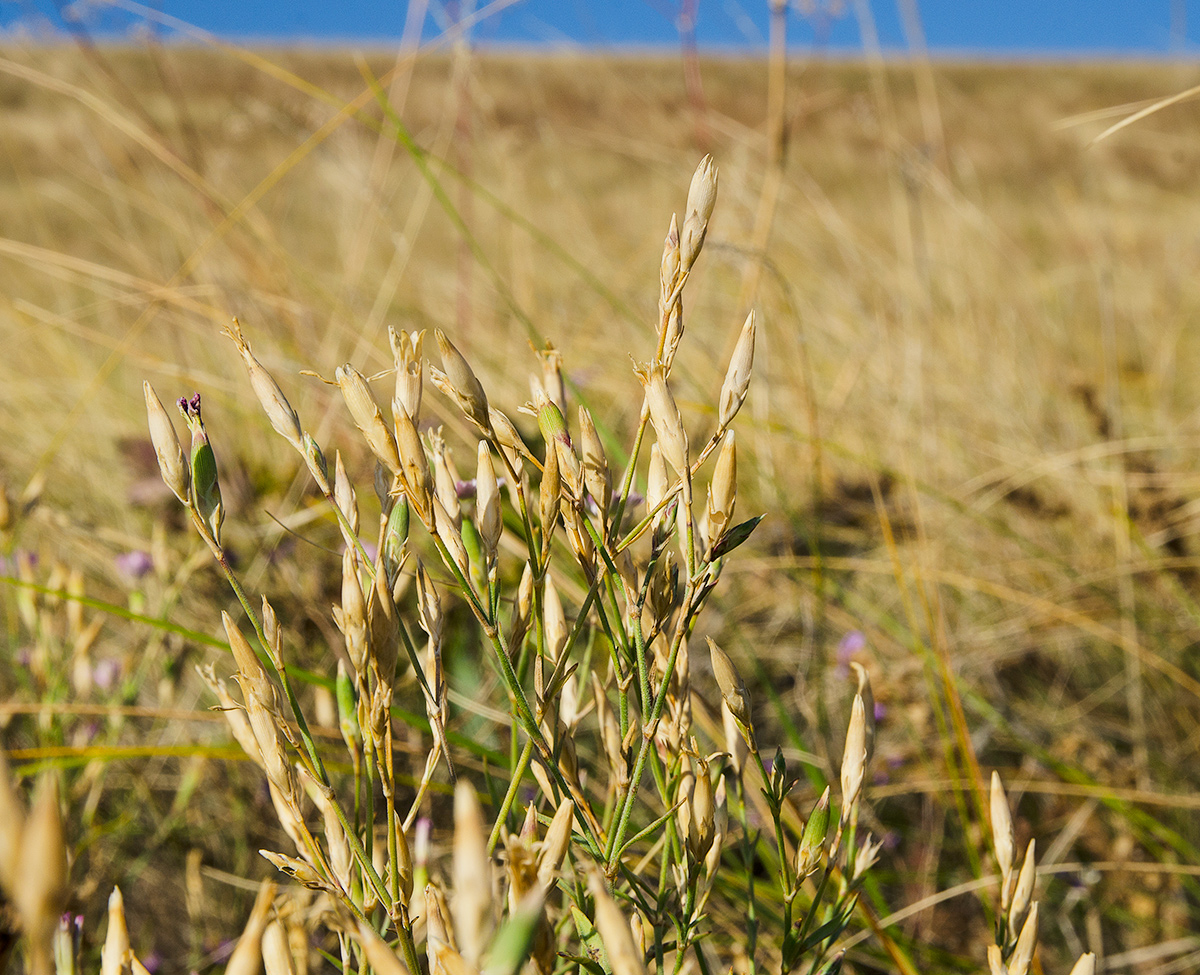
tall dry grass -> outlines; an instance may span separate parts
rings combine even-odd
[[[1150,66],[934,66],[945,154],[932,151],[910,70],[807,62],[788,69],[784,166],[766,249],[751,247],[766,168],[766,76],[761,64],[705,63],[708,128],[722,172],[721,198],[689,296],[689,329],[673,370],[673,390],[689,432],[709,429],[749,266],[759,268],[757,377],[739,424],[739,510],[771,512],[739,560],[731,560],[705,620],[751,684],[756,719],[815,780],[795,795],[806,811],[840,763],[852,661],[869,666],[880,710],[870,828],[889,840],[867,899],[874,911],[917,905],[885,930],[922,971],[982,967],[994,910],[987,843],[987,771],[998,766],[1018,803],[1017,847],[1038,838],[1043,958],[1048,971],[1090,948],[1114,971],[1187,965],[1194,908],[1195,557],[1191,540],[1195,268],[1189,176],[1197,159],[1181,105],[1092,149],[1085,142],[1117,116],[1097,112],[1187,87],[1181,69]],[[330,388],[296,374],[351,360],[366,374],[390,368],[385,328],[445,328],[499,403],[525,399],[530,340],[562,349],[573,396],[586,400],[614,443],[627,442],[639,418],[624,350],[645,349],[655,320],[662,228],[696,156],[679,67],[669,63],[419,56],[410,78],[389,59],[273,54],[274,76],[233,55],[194,51],[8,51],[2,64],[5,235],[0,241],[5,346],[1,457],[8,492],[6,626],[14,664],[5,668],[7,747],[24,774],[48,761],[66,765],[76,847],[76,896],[92,918],[114,880],[122,880],[138,947],[198,967],[251,909],[225,893],[226,874],[253,877],[256,845],[282,848],[254,773],[240,766],[187,663],[218,660],[215,608],[237,609],[156,477],[138,410],[142,377],[177,396],[203,389],[208,429],[219,432],[226,541],[247,588],[265,592],[296,634],[294,663],[328,679],[339,638],[325,611],[339,596],[336,527],[252,402],[221,329],[235,312],[320,444],[343,444],[353,481],[369,484],[371,467]],[[493,740],[497,715],[472,703],[480,681],[463,636],[446,654],[450,748]],[[446,167],[463,112],[472,118],[471,184]],[[381,81],[421,156],[406,152],[366,79]],[[68,590],[183,629],[182,634],[60,598]],[[455,444],[470,430],[456,409],[433,398],[427,406]],[[874,941],[847,956],[862,971],[891,967]],[[192,913],[172,930],[149,922],[164,903]],[[150,551],[149,573],[117,567],[115,556]],[[743,919],[730,912],[712,921],[736,932]],[[413,733],[415,770],[430,742]]]

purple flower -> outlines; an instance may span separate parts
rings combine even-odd
[[[879,701],[875,701],[874,706],[874,716],[876,722],[880,722],[885,719],[888,712],[887,706]]]
[[[132,550],[117,555],[113,560],[116,567],[121,574],[132,580],[138,580],[150,573],[154,567],[153,559],[150,553],[142,550]]]
[[[864,649],[866,645],[866,639],[863,633],[857,630],[852,630],[843,637],[838,644],[836,651],[836,670],[839,676],[844,677],[848,676],[850,663],[853,657]]]

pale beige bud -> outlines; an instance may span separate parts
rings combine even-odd
[[[441,432],[440,428],[429,433],[430,453],[433,462],[434,494],[456,527],[461,524],[461,510],[457,493],[457,484],[458,478]]]
[[[53,953],[53,938],[69,896],[67,851],[59,804],[58,780],[54,772],[44,772],[39,778],[33,802],[23,830],[14,883],[8,894],[20,918],[29,949],[29,970],[34,975],[43,970],[49,975]]]
[[[665,305],[673,293],[681,262],[679,229],[676,215],[672,214],[669,229],[664,241],[664,247],[660,265],[660,307]]]
[[[1009,910],[1009,925],[1010,935],[1016,936],[1018,928],[1024,920],[1031,903],[1036,877],[1036,842],[1032,838],[1028,845],[1021,869],[1013,892],[1011,906]]]
[[[542,368],[542,377],[540,386],[545,395],[556,405],[563,416],[567,417],[566,392],[562,371],[562,353],[548,342],[545,348],[537,352]]]
[[[484,550],[490,561],[497,557],[498,546],[503,528],[499,486],[489,447],[486,441],[480,440],[477,450],[476,498],[476,524]]]
[[[423,338],[426,334],[424,330],[411,332],[397,331],[389,325],[388,332],[390,345],[393,353],[396,375],[395,398],[403,407],[407,415],[415,421],[419,414],[423,386],[424,364],[422,353]]]
[[[336,451],[335,458],[334,499],[336,504],[350,526],[350,533],[345,539],[347,545],[352,547],[359,528],[359,512],[355,492],[345,470],[340,451]]]
[[[376,975],[409,975],[408,968],[381,937],[369,926],[357,921],[357,940],[362,947],[368,963]]]
[[[453,397],[466,416],[470,419],[489,437],[492,433],[487,398],[482,386],[465,358],[440,329],[436,329],[435,334],[441,355],[446,378]]]
[[[718,424],[721,429],[726,428],[733,420],[745,399],[751,378],[753,364],[756,328],[756,319],[752,310],[742,328],[729,363],[726,375],[721,388],[718,411]]]
[[[708,763],[703,758],[694,759],[695,772],[695,783],[692,791],[691,804],[691,819],[687,836],[688,848],[697,861],[703,861],[713,841],[715,808],[712,784],[709,775]]]
[[[274,429],[300,452],[304,453],[303,434],[298,416],[274,379],[253,354],[242,334],[238,320],[234,318],[231,326],[226,326],[225,334],[234,341],[247,368],[253,390]]]
[[[509,654],[513,656],[517,655],[528,632],[532,616],[534,577],[530,563],[526,561],[518,588],[518,595],[511,620],[508,647]]]
[[[990,809],[993,838],[998,866],[1000,870],[1003,895],[1002,900],[1006,908],[1008,900],[1009,880],[1012,870],[1015,847],[1013,825],[1007,799],[998,773],[994,769],[991,777],[990,800]]]
[[[539,883],[547,889],[552,885],[569,849],[575,805],[571,800],[565,800],[559,806],[543,840],[537,864],[537,875]]]
[[[706,155],[701,161],[692,178],[685,211],[685,217],[680,237],[680,253],[681,269],[686,272],[691,268],[702,247],[715,204],[717,191],[718,170],[710,155]]]
[[[543,604],[544,627],[546,642],[546,655],[551,661],[556,663],[564,650],[569,634],[562,602],[552,576],[547,572],[544,583]]]
[[[217,678],[212,663],[201,667],[197,666],[196,671],[218,698],[219,708],[229,725],[235,739],[249,757],[259,766],[263,768],[263,761],[255,738],[244,710],[232,697],[224,680]]]
[[[595,902],[595,925],[609,957],[613,975],[645,975],[643,956],[638,950],[634,942],[631,929],[622,912],[608,891],[599,870],[593,869],[588,875],[588,886]]]
[[[392,407],[398,450],[402,465],[401,476],[410,500],[420,519],[428,524],[432,517],[433,482],[427,457],[415,423],[398,400],[393,400]]]
[[[670,390],[661,364],[655,362],[646,370],[637,370],[637,375],[644,388],[652,425],[665,458],[679,476],[684,476],[688,463],[688,440],[681,416]]]
[[[875,738],[875,706],[869,673],[864,666],[856,661],[851,661],[850,666],[854,671],[857,678],[857,693],[863,698],[866,723],[866,763],[869,767],[873,755]]]
[[[866,769],[866,727],[865,708],[862,696],[855,694],[844,751],[841,772],[841,783],[843,796],[842,817],[843,821],[847,821],[852,807],[860,797]]]
[[[441,893],[432,883],[425,886],[427,945],[427,955],[431,975],[438,975],[445,972],[439,958],[442,949],[457,950],[454,932],[449,923],[449,913]]]
[[[592,416],[585,406],[580,406],[578,411],[580,432],[579,441],[582,457],[582,467],[584,483],[599,509],[605,524],[612,501],[612,477],[602,443],[596,430]]]
[[[380,410],[370,390],[365,377],[348,363],[335,370],[335,377],[353,419],[374,455],[393,474],[399,474],[402,469],[395,439]]]
[[[150,384],[144,381],[143,389],[149,424],[149,430],[162,478],[168,487],[183,504],[190,505],[189,496],[190,469],[185,460],[181,444],[171,420]]]
[[[989,975],[1009,975],[1008,967],[1004,964],[1002,951],[1000,947],[994,944],[989,944],[987,950],[987,957],[989,965]]]
[[[1070,975],[1095,975],[1096,969],[1096,957],[1094,953],[1084,953],[1076,962],[1071,970]]]
[[[0,751],[0,886],[11,891],[16,879],[25,819],[25,807],[14,787],[7,759],[3,751]]]
[[[493,407],[489,407],[489,416],[492,426],[494,439],[504,451],[505,456],[516,472],[520,473],[523,462],[523,458],[530,455],[529,451],[516,427],[506,415]]]
[[[470,581],[471,571],[469,559],[465,546],[462,540],[460,528],[439,499],[435,498],[434,503],[434,525],[438,537],[446,548],[452,560],[464,577]]]
[[[266,975],[296,975],[294,962],[284,927],[278,920],[271,920],[263,931],[261,946],[263,961]]]
[[[248,920],[226,966],[225,975],[258,975],[262,968],[262,956],[261,945],[263,932],[267,924],[277,888],[273,882],[265,879],[260,886]]]
[[[341,605],[338,623],[345,639],[347,653],[356,672],[363,674],[367,655],[367,634],[366,605],[358,572],[358,562],[355,549],[347,547],[343,552],[342,561]]]
[[[303,860],[276,852],[260,849],[258,853],[280,871],[307,888],[315,890],[328,890],[329,887],[315,868]]]
[[[551,443],[547,448],[539,492],[539,513],[543,534],[542,548],[544,552],[548,551],[550,542],[558,521],[561,496],[561,483],[556,449]]]
[[[115,886],[108,900],[108,924],[105,940],[101,950],[101,964],[100,975],[121,975],[126,970],[125,964],[126,953],[130,951],[127,923],[123,905],[123,898],[119,888]]]
[[[1037,943],[1038,909],[1038,903],[1034,901],[1022,927],[1012,954],[1008,962],[1008,969],[1009,975],[1027,975],[1030,969]]]
[[[749,726],[751,722],[749,694],[743,681],[729,657],[711,638],[707,638],[713,672],[725,704],[736,720],[743,726]]]
[[[422,560],[417,561],[417,589],[419,620],[420,625],[430,639],[436,643],[440,643],[443,635],[444,618],[439,595],[435,586],[425,569]]]
[[[731,525],[736,502],[737,484],[737,470],[735,436],[734,431],[730,430],[725,435],[709,489],[707,504],[708,530],[708,543],[710,548]]]
[[[663,504],[667,494],[668,482],[668,475],[660,446],[656,443],[651,445],[647,480],[646,501],[648,514],[654,512]]]
[[[725,749],[730,758],[730,766],[736,774],[740,776],[747,754],[747,744],[738,727],[737,720],[726,702],[722,698],[721,709]]]
[[[407,906],[411,899],[414,887],[414,864],[410,846],[404,829],[397,813],[396,822],[397,852],[397,877],[399,884],[399,892],[403,903]]]
[[[455,788],[453,862],[454,892],[451,904],[455,928],[462,956],[471,964],[477,966],[488,941],[492,917],[492,872],[482,811],[473,786],[461,779]]]

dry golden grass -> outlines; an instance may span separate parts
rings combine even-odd
[[[721,163],[721,199],[688,301],[688,332],[673,374],[685,424],[705,431],[742,308],[744,281],[759,267],[756,383],[739,423],[740,511],[770,513],[705,619],[750,680],[759,718],[793,755],[836,771],[849,696],[839,642],[860,631],[881,706],[873,828],[888,831],[880,914],[992,872],[986,843],[985,771],[1002,768],[1017,819],[1017,848],[1036,835],[1042,859],[1045,969],[1061,971],[1082,947],[1117,957],[1112,970],[1148,972],[1196,949],[1196,761],[1200,629],[1194,525],[1199,343],[1191,321],[1200,303],[1195,105],[1178,105],[1089,149],[1087,141],[1118,116],[1098,113],[1193,85],[1192,70],[1166,66],[934,65],[938,103],[921,105],[909,68],[894,65],[875,78],[859,64],[804,62],[789,67],[785,169],[766,253],[750,247],[766,169],[764,65],[717,61],[703,65],[710,144],[701,148],[676,62],[424,55],[387,85],[408,132],[432,157],[426,174],[391,136],[363,78],[391,72],[392,58],[270,52],[293,82],[225,53],[7,50],[0,61],[0,466],[14,513],[1,553],[38,552],[37,583],[60,590],[55,564],[81,570],[87,594],[211,634],[226,596],[147,464],[140,381],[149,377],[164,397],[204,390],[207,424],[220,444],[229,544],[249,585],[269,592],[310,645],[304,665],[329,675],[337,560],[280,528],[337,546],[288,452],[260,415],[221,329],[235,313],[308,425],[345,451],[357,484],[371,478],[334,389],[296,373],[351,361],[366,374],[390,367],[385,328],[447,328],[499,401],[524,400],[532,339],[560,347],[575,392],[626,442],[641,402],[625,351],[649,344],[666,214],[683,206],[683,177],[706,149]],[[91,912],[121,878],[135,937],[182,971],[240,928],[252,894],[233,904],[214,875],[186,869],[188,847],[228,872],[258,877],[255,777],[222,759],[227,740],[185,665],[213,653],[193,638],[108,618],[82,657],[117,668],[119,692],[70,686],[67,658],[86,629],[50,601],[21,610],[30,590],[9,586],[3,596],[9,657],[29,663],[0,668],[16,765],[57,757],[86,767],[73,782],[72,807],[82,808],[78,901]],[[928,971],[983,967],[986,895],[965,893],[904,918],[892,932]],[[156,570],[134,583],[112,565],[118,553],[153,550]],[[452,726],[483,739],[493,726],[452,699]],[[478,679],[467,660],[449,657],[450,685],[468,695]],[[147,707],[89,728],[95,703]],[[443,400],[429,399],[455,441],[467,428]],[[856,971],[888,970],[877,954],[861,956]],[[187,925],[155,925],[156,909],[184,916]],[[147,741],[145,757],[107,751]],[[18,707],[52,701],[40,721]]]

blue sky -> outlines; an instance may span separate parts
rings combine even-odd
[[[907,45],[899,9],[910,1],[919,11],[930,50],[943,53],[1026,54],[1200,54],[1200,0],[868,0],[883,48],[900,50]],[[408,0],[150,0],[153,8],[229,39],[319,42],[385,42],[400,36]],[[678,41],[676,22],[681,0],[498,0],[502,9],[478,23],[473,35],[479,43],[610,49],[633,46],[674,46]],[[788,30],[794,46],[844,51],[862,48],[853,0],[791,0]],[[767,0],[694,0],[698,11],[696,29],[699,45],[714,48],[757,48],[765,44]],[[0,0],[0,30],[38,33],[61,28],[64,4],[49,0]],[[91,0],[71,7],[81,10],[91,30],[108,35],[126,33],[138,18]],[[430,0],[425,37],[435,36],[464,0]]]

